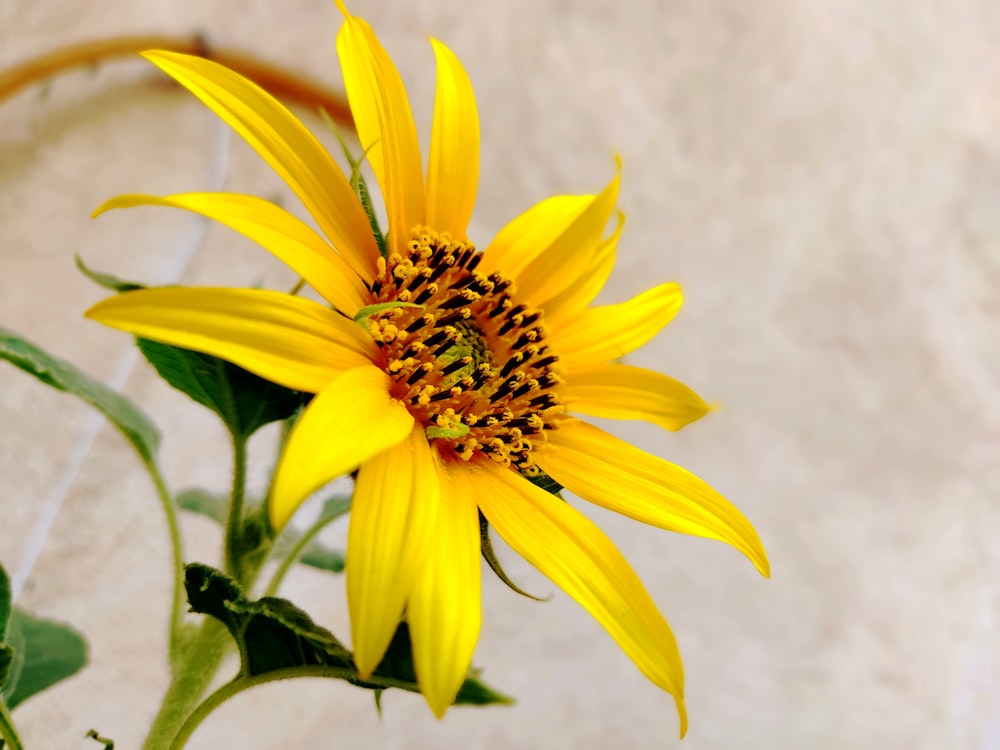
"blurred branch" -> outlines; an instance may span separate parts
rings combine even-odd
[[[63,47],[0,71],[0,103],[24,88],[76,67],[99,64],[113,58],[130,57],[151,48],[197,55],[218,62],[252,80],[273,95],[287,102],[298,104],[313,111],[325,110],[334,121],[353,132],[354,128],[349,108],[344,96],[304,77],[240,52],[210,46],[202,35],[185,37],[153,36],[121,37]]]

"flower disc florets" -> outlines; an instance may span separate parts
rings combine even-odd
[[[406,257],[396,252],[379,261],[379,273],[370,287],[379,308],[367,320],[368,329],[385,357],[383,365],[393,381],[391,391],[425,427],[428,436],[439,452],[469,460],[477,451],[506,466],[514,465],[525,474],[538,473],[532,456],[533,442],[542,440],[543,430],[552,429],[562,411],[555,389],[563,381],[552,368],[558,359],[546,347],[541,311],[515,302],[513,283],[496,272],[488,275],[476,270],[483,256],[472,245],[419,226],[412,232]]]

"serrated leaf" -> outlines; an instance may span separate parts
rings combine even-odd
[[[4,359],[56,389],[73,394],[96,408],[107,417],[135,448],[146,463],[152,462],[159,445],[160,435],[153,423],[138,406],[129,399],[81,371],[67,361],[52,356],[14,332],[0,327],[0,358]]]
[[[82,636],[75,630],[67,625],[36,617],[16,607],[12,618],[23,638],[24,661],[16,684],[11,692],[6,694],[6,703],[11,710],[27,699],[78,672],[87,663],[87,646]]]
[[[244,440],[265,424],[291,417],[303,402],[303,395],[266,380],[220,358],[140,338],[137,343],[144,356],[168,383],[216,413],[237,439]]]
[[[308,614],[286,599],[269,597],[250,602],[235,582],[217,570],[201,564],[190,564],[185,568],[188,597],[192,611],[213,616],[224,624],[237,643],[241,658],[241,677],[248,677],[276,670],[303,668],[303,676],[316,676],[306,669],[318,666],[335,667],[346,681],[373,690],[382,690],[393,687],[419,693],[415,677],[408,629],[404,622],[397,630],[383,660],[369,680],[361,680],[356,671],[351,653],[330,631],[314,623]],[[470,677],[463,685],[456,699],[456,704],[510,703],[509,699]]]
[[[77,268],[88,278],[95,283],[102,287],[119,293],[138,290],[147,288],[143,284],[127,281],[113,275],[97,271],[90,268],[85,264],[81,257],[78,254],[74,256]]]
[[[179,493],[175,498],[176,505],[182,510],[207,517],[224,526],[226,523],[230,498],[199,488],[189,488]]]

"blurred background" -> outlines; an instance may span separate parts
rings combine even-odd
[[[463,61],[477,91],[482,128],[481,185],[471,236],[482,248],[507,220],[551,194],[597,192],[613,174],[615,152],[625,161],[620,206],[628,217],[616,269],[601,301],[621,301],[658,281],[678,280],[686,291],[686,307],[667,330],[628,361],[677,376],[722,408],[677,435],[626,422],[615,432],[699,474],[734,501],[755,524],[770,554],[774,577],[765,582],[737,552],[717,543],[673,535],[586,507],[631,560],[675,630],[685,661],[691,732],[680,744],[672,701],[648,683],[591,618],[506,548],[499,551],[513,580],[552,601],[532,603],[484,574],[485,624],[475,660],[488,683],[519,699],[514,708],[456,709],[438,723],[417,696],[387,692],[380,721],[368,693],[338,682],[304,680],[245,692],[207,720],[188,747],[535,748],[683,747],[689,750],[837,748],[1000,748],[1000,300],[1000,5],[990,0],[766,0],[546,1],[476,4],[455,0],[354,0],[351,10],[370,21],[400,68],[426,145],[436,82],[429,35],[445,41]],[[74,252],[96,268],[148,283],[292,286],[292,274],[241,237],[176,210],[138,209],[89,220],[90,211],[112,195],[227,189],[277,199],[302,214],[275,174],[191,96],[168,84],[145,62],[135,59],[72,72],[0,102],[0,322],[140,400],[164,430],[161,463],[175,490],[196,484],[224,491],[230,470],[226,435],[210,414],[160,382],[123,336],[81,318],[82,311],[105,294],[74,269]],[[0,559],[23,585],[18,604],[84,631],[92,662],[81,674],[19,707],[16,715],[27,747],[89,748],[92,726],[124,748],[138,747],[167,682],[165,621],[171,583],[165,526],[151,486],[125,442],[82,405],[0,365]],[[0,69],[64,45],[128,33],[195,34],[341,87],[334,42],[339,16],[329,0],[0,2]],[[342,578],[298,567],[282,591],[339,635],[348,635]],[[216,564],[219,530],[204,518],[184,517],[189,558]],[[267,472],[273,431],[254,442],[258,485]],[[300,113],[327,144],[327,128],[311,112]],[[327,530],[328,542],[343,542],[342,524]]]

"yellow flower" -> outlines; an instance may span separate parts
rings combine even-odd
[[[347,93],[365,155],[380,185],[388,216],[385,256],[349,181],[321,145],[289,111],[252,83],[216,63],[176,53],[151,51],[145,56],[188,89],[235,129],[295,191],[327,238],[275,205],[254,197],[234,194],[126,195],[111,200],[96,211],[146,204],[180,207],[210,217],[255,240],[305,278],[330,305],[272,291],[222,288],[159,288],[121,294],[93,306],[87,316],[130,333],[225,358],[278,384],[316,394],[291,434],[269,499],[272,524],[279,530],[309,494],[334,478],[358,467],[348,542],[347,588],[356,664],[363,677],[375,670],[403,613],[410,625],[418,682],[434,714],[444,715],[468,671],[481,623],[479,512],[513,548],[591,612],[649,679],[675,697],[684,733],[683,672],[674,636],[637,576],[609,539],[586,517],[528,480],[542,471],[582,498],[656,527],[726,541],[768,575],[766,554],[751,524],[726,500],[694,475],[570,415],[646,420],[674,431],[706,414],[707,406],[689,388],[666,376],[615,361],[648,341],[673,318],[683,299],[677,284],[662,284],[622,304],[589,306],[610,273],[623,220],[605,237],[620,186],[617,174],[598,196],[554,196],[510,222],[481,253],[466,237],[478,182],[479,123],[472,87],[459,61],[442,43],[432,41],[439,74],[426,180],[411,111],[399,74],[367,23],[350,15],[337,0],[346,19],[337,40]]]

